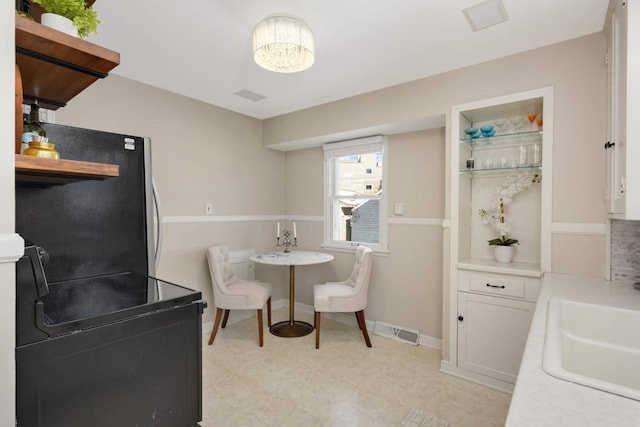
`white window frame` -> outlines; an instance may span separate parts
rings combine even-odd
[[[324,156],[324,193],[323,248],[338,251],[352,252],[361,244],[371,248],[376,252],[383,253],[388,253],[387,238],[388,221],[387,216],[388,173],[387,168],[387,141],[386,137],[380,135],[370,137],[326,144],[323,146]],[[334,239],[334,229],[340,225],[335,223],[336,218],[333,195],[335,191],[337,178],[337,159],[342,157],[378,151],[382,152],[382,170],[383,190],[380,199],[379,243],[355,242]]]

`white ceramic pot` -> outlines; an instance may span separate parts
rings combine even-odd
[[[52,28],[75,37],[78,37],[78,33],[77,28],[73,25],[73,21],[67,18],[60,15],[49,13],[43,13],[41,16],[41,24]]]
[[[514,255],[515,249],[513,246],[507,246],[495,245],[494,250],[494,256],[496,261],[502,263],[510,263],[512,260]]]

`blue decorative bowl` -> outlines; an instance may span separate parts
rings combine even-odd
[[[465,133],[470,136],[477,133],[478,131],[478,129],[476,128],[467,128],[466,130],[465,128]]]
[[[489,131],[491,132],[483,132],[482,135],[487,138],[490,137],[494,136],[496,133],[496,131],[494,130]]]
[[[490,125],[486,126],[482,126],[480,129],[483,134],[489,133],[493,131],[494,130],[494,126]]]

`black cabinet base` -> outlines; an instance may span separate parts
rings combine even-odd
[[[74,333],[22,346],[16,348],[16,375],[17,427],[24,427],[123,427],[132,426],[177,427],[197,427],[202,419],[201,397],[202,393],[201,323],[202,303],[193,303],[184,306],[163,310]]]

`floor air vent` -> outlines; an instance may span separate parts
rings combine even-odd
[[[413,345],[418,345],[420,336],[418,331],[411,330],[392,325],[382,322],[376,322],[374,328],[374,333],[378,335],[396,339]]]

